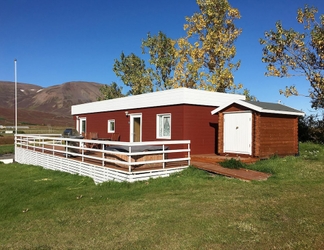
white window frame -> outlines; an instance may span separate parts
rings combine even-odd
[[[163,114],[157,114],[156,117],[156,138],[159,139],[171,139],[171,129],[172,125],[171,127],[172,122],[171,117],[171,113],[167,113]],[[160,119],[167,118],[165,117],[169,118],[170,122],[170,131],[169,135],[160,135]]]
[[[77,121],[77,127],[76,129],[80,134],[88,132],[87,131],[87,121],[86,117],[79,117],[79,119]],[[83,126],[84,123],[84,128]]]
[[[115,133],[116,126],[115,119],[109,119],[107,123],[108,129],[108,133]],[[113,131],[111,128],[111,124],[113,124]]]

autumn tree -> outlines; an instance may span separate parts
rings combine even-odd
[[[241,29],[236,28],[234,21],[240,18],[240,14],[238,10],[230,6],[227,0],[197,0],[200,12],[196,13],[190,17],[186,17],[187,23],[183,26],[186,31],[186,36],[175,41],[167,37],[164,33],[160,32],[156,35],[152,36],[149,32],[146,39],[142,41],[142,52],[149,55],[149,60],[150,66],[146,67],[145,62],[133,53],[127,56],[122,53],[120,60],[115,60],[113,71],[120,77],[124,84],[130,88],[129,94],[134,95],[161,89],[167,89],[179,87],[197,88],[221,92],[234,92],[238,89],[243,88],[241,84],[235,85],[234,80],[233,71],[237,70],[240,65],[240,61],[234,63],[233,60],[236,54],[236,48],[234,43],[241,33]]]
[[[156,89],[168,89],[172,87],[171,85],[172,73],[174,69],[176,61],[175,56],[176,51],[175,46],[175,41],[167,37],[164,33],[160,31],[157,35],[152,36],[149,32],[146,39],[142,41],[142,53],[144,54],[148,53],[150,57],[149,62],[154,68],[150,68],[151,76],[154,85]]]
[[[122,87],[118,86],[116,82],[112,82],[112,83],[108,85],[106,84],[101,86],[99,90],[100,90],[101,94],[101,95],[98,99],[98,101],[103,100],[112,99],[121,97],[125,96],[122,93]]]
[[[262,61],[267,64],[266,76],[288,77],[297,75],[306,77],[307,81],[310,83],[309,96],[311,99],[312,107],[316,109],[324,108],[324,22],[324,14],[317,19],[318,10],[313,7],[309,7],[306,5],[304,9],[298,9],[297,14],[297,22],[304,26],[303,33],[292,29],[285,29],[279,20],[276,24],[276,30],[271,30],[265,33],[265,38],[259,40],[263,47],[263,54]],[[285,90],[280,90],[280,93],[286,96],[297,95],[301,95],[293,84],[292,86],[287,86]]]
[[[140,59],[139,57],[132,53],[126,57],[122,51],[121,55],[120,60],[115,59],[115,64],[114,62],[113,70],[118,77],[120,77],[123,82],[126,86],[130,87],[128,94],[133,95],[145,93],[153,91],[152,78],[151,80],[150,72],[146,67],[144,60]]]
[[[174,73],[174,87],[181,86],[204,89],[221,92],[225,92],[230,90],[243,88],[240,84],[236,85],[234,81],[233,71],[238,69],[240,65],[240,61],[234,63],[232,62],[236,54],[236,48],[234,43],[241,33],[241,29],[236,28],[234,22],[241,17],[238,9],[231,7],[227,0],[197,0],[197,2],[200,12],[194,14],[190,17],[186,17],[187,22],[184,26],[186,33],[186,37],[180,38],[177,42],[178,48],[176,52],[177,62]]]

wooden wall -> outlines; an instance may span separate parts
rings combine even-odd
[[[162,114],[171,113],[171,140],[191,140],[191,154],[209,154],[217,152],[218,120],[218,115],[211,115],[211,111],[217,107],[190,105],[175,105],[173,106],[169,106],[146,108],[142,109],[128,110],[129,114],[139,113],[142,114],[142,141],[147,141],[166,140],[164,139],[156,139],[156,114]],[[82,115],[78,117],[86,117],[87,121],[87,133],[92,132],[97,132],[100,138],[108,138],[112,135],[107,132],[107,121],[110,119],[115,119],[115,133],[120,133],[120,141],[129,141],[130,129],[130,118],[125,115],[125,110],[119,111],[105,112]]]
[[[255,156],[261,157],[266,157],[274,155],[278,155],[282,156],[287,155],[294,155],[298,154],[298,117],[294,116],[286,115],[262,114],[258,114],[255,119],[256,127],[255,138],[254,142],[255,146]]]

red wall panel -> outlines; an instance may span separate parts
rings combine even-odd
[[[156,138],[156,115],[170,113],[171,115],[171,140],[191,140],[191,154],[202,154],[217,153],[217,143],[218,115],[211,115],[211,111],[216,108],[214,107],[189,105],[175,105],[173,106],[166,106],[131,110],[127,110],[129,114],[142,114],[142,141],[153,141],[160,140]],[[83,115],[79,115],[79,117],[86,117],[87,121],[87,125],[86,132],[97,132],[99,137],[104,138],[108,138],[111,136],[107,131],[107,124],[109,119],[115,119],[115,133],[120,133],[120,141],[129,141],[130,127],[130,117],[125,115],[125,110],[119,111],[95,113]]]

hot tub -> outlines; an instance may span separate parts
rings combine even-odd
[[[108,159],[116,160],[126,162],[124,163],[129,162],[129,156],[126,154],[118,154],[118,152],[127,153],[132,152],[130,153],[147,152],[152,152],[149,154],[145,154],[131,155],[130,160],[131,158],[131,162],[136,162],[157,161],[162,160],[167,158],[167,153],[164,153],[164,157],[163,159],[163,154],[162,152],[156,153],[152,153],[155,151],[161,151],[163,150],[163,146],[146,145],[144,146],[109,146],[105,147],[106,152],[105,153],[105,157]],[[161,165],[162,167],[162,162],[158,163],[150,163],[144,165],[152,166]],[[125,164],[120,163],[115,165],[126,166],[126,164]],[[139,164],[134,166],[137,167],[145,164]],[[168,147],[164,147],[164,150],[168,150]]]

